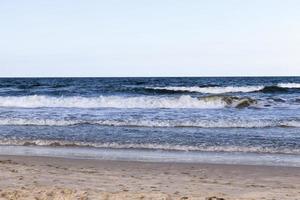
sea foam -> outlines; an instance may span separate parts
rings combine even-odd
[[[300,83],[279,83],[278,86],[284,88],[300,88]]]
[[[145,96],[134,97],[116,96],[83,97],[76,96],[70,97],[62,97],[44,96],[34,95],[32,96],[18,96],[0,97],[0,107],[16,107],[27,108],[50,107],[80,108],[222,108],[226,106],[226,102],[222,101],[221,99],[217,99],[209,101],[203,100],[189,96],[190,95],[183,95],[179,97],[167,97]]]
[[[253,120],[231,119],[220,119],[216,120],[200,119],[171,120],[165,119],[139,119],[105,120],[66,120],[62,119],[58,120],[48,119],[36,119],[14,118],[0,118],[0,125],[13,125],[20,126],[24,125],[37,126],[69,126],[86,124],[87,125],[109,126],[124,127],[154,127],[161,128],[166,127],[173,128],[177,127],[206,128],[257,128],[280,127],[300,127],[300,121],[294,120]]]
[[[195,92],[211,94],[233,93],[236,93],[241,92],[246,93],[251,92],[263,90],[264,86],[244,86],[236,87],[232,86],[222,87],[199,87],[195,86],[189,87],[175,87],[171,86],[169,87],[148,87],[149,89],[164,90],[182,91],[185,92]]]
[[[230,145],[222,146],[211,146],[201,145],[195,146],[183,145],[171,144],[167,143],[159,144],[146,143],[142,144],[130,143],[120,143],[114,142],[106,143],[86,142],[74,141],[52,140],[30,140],[8,139],[0,139],[0,145],[7,145],[30,146],[40,146],[63,147],[87,147],[115,149],[154,150],[177,151],[188,151],[211,152],[236,152],[259,153],[274,153],[289,154],[293,154],[300,155],[300,149],[291,149],[270,147],[254,146],[234,146]]]

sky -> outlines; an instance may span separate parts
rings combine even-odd
[[[120,76],[269,76],[279,76],[300,75],[300,0],[144,0],[25,0],[0,0],[0,77],[16,77],[95,76],[99,77]]]

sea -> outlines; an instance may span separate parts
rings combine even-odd
[[[159,162],[182,162],[286,166],[300,167],[300,77],[147,77],[125,78],[0,78],[0,155],[48,156],[94,159]]]

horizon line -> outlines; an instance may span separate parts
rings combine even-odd
[[[248,75],[250,76],[244,75],[234,75],[224,76],[212,75],[194,76],[184,75],[182,76],[0,76],[0,78],[236,78],[243,77],[256,78],[265,77],[269,78],[276,77],[300,77],[300,75],[293,75],[295,76],[289,75]]]

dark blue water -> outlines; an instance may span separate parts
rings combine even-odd
[[[16,78],[0,79],[0,145],[67,147],[91,147],[95,148],[143,150],[176,151],[227,153],[256,153],[288,155],[300,156],[300,77],[285,77],[231,78],[30,78],[26,79]]]

